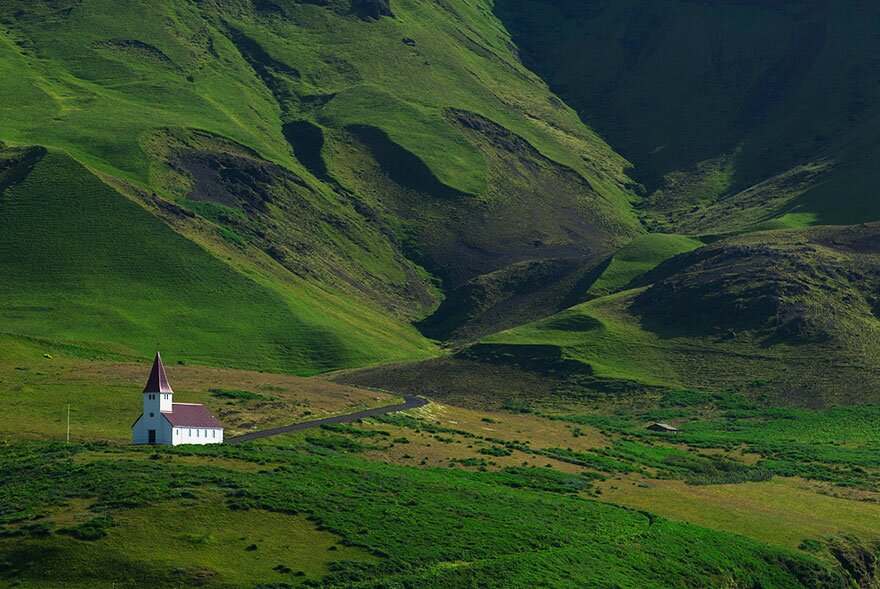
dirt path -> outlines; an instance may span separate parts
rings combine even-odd
[[[359,411],[354,413],[318,419],[249,433],[225,439],[223,443],[240,443],[282,434],[314,428],[326,424],[337,424],[350,422],[380,414],[384,414],[416,408],[427,405],[428,401],[420,397],[408,395],[401,395],[404,399],[404,403]]]

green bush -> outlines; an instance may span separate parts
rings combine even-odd
[[[107,536],[107,530],[114,524],[111,516],[100,516],[78,525],[59,529],[57,533],[62,534],[69,535],[79,540],[88,541],[95,541]]]

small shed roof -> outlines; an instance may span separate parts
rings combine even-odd
[[[172,426],[179,427],[221,428],[223,427],[204,406],[200,404],[178,403],[172,403],[172,412],[163,412],[161,413]]]
[[[648,426],[647,429],[651,429],[657,431],[667,431],[674,432],[678,431],[678,429],[668,424],[656,422]]]

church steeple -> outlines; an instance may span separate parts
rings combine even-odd
[[[157,352],[146,386],[143,393],[162,393],[173,394],[173,391],[167,379],[160,354]]]
[[[160,354],[157,352],[147,383],[143,392],[144,400],[144,411],[145,415],[156,416],[163,412],[171,412],[173,408],[172,401],[173,391],[166,376]]]

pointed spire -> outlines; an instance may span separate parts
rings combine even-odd
[[[164,369],[160,354],[157,352],[146,386],[143,393],[174,393],[167,379]]]

